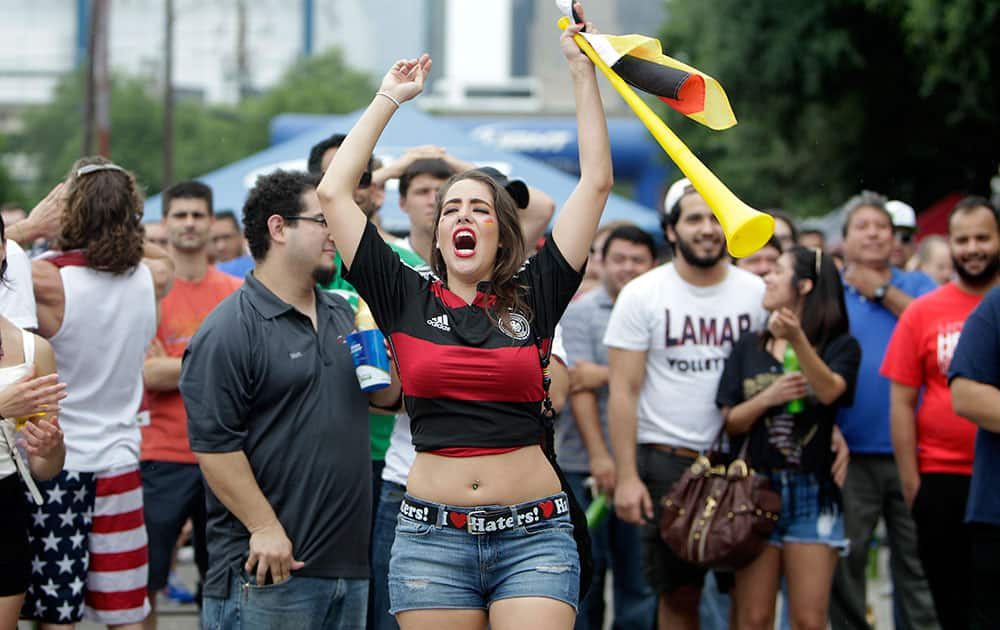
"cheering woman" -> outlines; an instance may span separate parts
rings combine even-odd
[[[561,43],[573,81],[579,131],[580,181],[563,208],[545,245],[527,263],[514,200],[488,175],[474,169],[452,177],[439,189],[432,266],[437,278],[426,279],[400,262],[354,202],[352,192],[380,135],[396,109],[419,94],[432,64],[428,56],[396,62],[384,77],[380,89],[335,156],[318,189],[330,231],[343,258],[348,279],[372,308],[379,326],[391,339],[418,454],[408,480],[391,557],[389,578],[391,609],[403,629],[456,628],[573,627],[578,596],[580,564],[569,515],[569,504],[558,477],[539,443],[544,428],[538,412],[546,395],[541,360],[563,312],[575,292],[613,180],[605,118],[592,64],[571,39],[583,26],[575,24],[562,33]]]
[[[782,506],[778,526],[765,550],[747,567],[736,573],[734,596],[737,629],[772,628],[777,590],[782,569],[787,577],[791,626],[795,628],[826,628],[828,603],[838,551],[847,550],[839,493],[831,475],[831,437],[838,408],[851,404],[860,357],[859,343],[850,335],[842,284],[833,260],[818,250],[795,247],[780,256],[773,270],[765,277],[764,307],[772,312],[767,329],[759,335],[744,335],[735,346],[721,377],[717,399],[730,434],[748,434],[750,462],[755,469],[770,476],[775,490],[781,494]],[[788,351],[794,352],[802,371],[783,370]]]

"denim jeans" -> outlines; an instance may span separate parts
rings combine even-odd
[[[279,630],[290,628],[301,630],[316,628],[324,630],[364,630],[366,624],[368,579],[293,577],[277,585],[255,586],[255,579],[234,568],[228,598],[203,597],[202,626],[206,630]]]
[[[897,627],[901,630],[930,630],[939,628],[930,592],[917,551],[917,533],[911,515],[903,500],[897,469],[892,455],[852,453],[847,479],[842,491],[846,535],[851,541],[850,554],[838,563],[831,595],[830,619],[833,630],[861,630],[869,628],[865,619],[866,603],[866,572],[869,544],[880,515],[885,520],[891,554],[890,562]]]
[[[383,481],[375,517],[375,523],[371,541],[372,599],[373,610],[368,625],[369,630],[400,630],[395,617],[389,613],[390,603],[388,583],[389,563],[392,546],[395,539],[395,531],[401,503],[405,492],[404,486],[388,481]]]
[[[612,573],[614,611],[613,630],[649,630],[654,627],[656,616],[656,597],[644,578],[642,570],[642,549],[639,527],[619,520],[612,511],[601,525],[591,530],[594,573],[589,592],[580,604],[575,630],[600,630],[603,626],[606,604],[604,600],[606,572],[610,569]],[[566,472],[565,476],[572,491],[585,511],[592,501],[590,492],[583,484],[589,474]]]

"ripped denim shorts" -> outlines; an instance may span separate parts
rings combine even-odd
[[[781,495],[782,503],[778,526],[769,539],[770,544],[781,548],[784,543],[804,543],[825,545],[837,550],[840,556],[848,555],[850,543],[845,534],[844,521],[839,499],[839,492],[832,487],[832,480],[826,480],[826,487],[817,482],[813,476],[807,473],[793,470],[776,470],[771,473],[772,488]]]
[[[420,609],[488,609],[494,601],[516,597],[545,597],[564,602],[576,610],[579,587],[579,562],[566,495],[559,494],[514,506],[451,507],[428,502],[406,495],[397,523],[389,570],[390,614]]]

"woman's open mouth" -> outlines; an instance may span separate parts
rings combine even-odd
[[[456,256],[463,258],[470,257],[475,254],[476,242],[476,237],[474,232],[467,228],[460,228],[453,233],[453,243]]]

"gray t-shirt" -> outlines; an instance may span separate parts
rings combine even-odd
[[[222,453],[244,450],[256,480],[293,544],[293,556],[306,564],[292,576],[335,578],[368,578],[369,572],[367,555],[371,506],[367,397],[358,386],[350,353],[342,337],[354,328],[354,312],[343,297],[316,291],[318,332],[307,317],[280,299],[250,274],[241,288],[219,304],[203,322],[185,352],[180,385],[188,417],[189,438],[193,452]],[[227,598],[232,571],[240,571],[249,551],[249,533],[240,521],[209,490],[207,499],[209,566],[204,592],[208,596]]]
[[[563,343],[566,351],[567,365],[571,367],[579,361],[586,361],[604,366],[608,365],[608,353],[603,341],[614,302],[602,285],[570,303],[561,320]],[[559,463],[564,471],[572,473],[589,473],[589,458],[568,402],[563,409],[556,424],[556,449]],[[609,436],[607,409],[608,405],[608,388],[606,384],[595,392],[597,399],[602,431],[610,453],[611,447]]]

